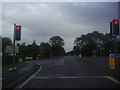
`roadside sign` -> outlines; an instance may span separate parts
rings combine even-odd
[[[110,53],[109,58],[115,59],[115,54],[111,54]]]
[[[83,55],[79,54],[79,58],[82,58],[82,56]]]
[[[25,57],[26,60],[32,60],[34,58],[32,57]]]
[[[116,64],[115,63],[115,54],[110,54],[109,57],[109,68],[111,69],[115,69]]]
[[[13,46],[6,46],[5,53],[8,53],[13,54]],[[15,53],[19,53],[19,46],[16,46],[15,49]]]

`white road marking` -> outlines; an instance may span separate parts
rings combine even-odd
[[[120,82],[115,79],[111,77],[106,77],[109,79],[120,85]]]
[[[74,78],[106,78],[120,85],[120,82],[114,79],[113,76],[78,76],[80,77],[72,76],[63,76],[65,77],[61,76],[63,77],[33,77],[33,79],[42,79],[55,78],[63,78],[67,79]]]
[[[65,77],[61,76],[63,77],[32,77],[35,79],[48,78],[107,78],[112,76],[78,76],[80,77],[72,76],[63,76]]]
[[[21,88],[27,83],[39,72],[40,72],[41,68],[40,64],[38,64],[40,67],[38,71],[26,80],[23,84],[18,87],[19,88]]]
[[[114,79],[113,76],[66,76],[56,77],[58,76],[54,77],[56,76],[50,77],[35,77],[35,76],[39,71],[40,73],[41,67],[41,66],[42,65],[38,64],[40,67],[38,71],[26,80],[23,84],[18,87],[19,88],[21,88],[32,79],[42,79],[55,78],[64,78],[68,79],[73,78],[106,78],[120,85],[120,82]]]

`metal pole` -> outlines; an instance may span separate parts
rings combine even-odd
[[[120,62],[118,58],[117,60],[117,66],[118,74],[117,72],[118,76],[118,80],[120,80],[120,72],[119,74],[120,68]],[[119,32],[120,32],[120,0],[118,3],[118,14],[119,26]],[[120,33],[119,33],[119,37],[120,37]]]
[[[116,42],[117,37],[115,35],[114,40],[114,52],[116,56],[117,50],[117,40]]]
[[[118,3],[118,17],[119,23],[120,21],[120,0]],[[120,27],[120,23],[119,24],[119,29]]]
[[[120,0],[118,3],[118,15],[119,27],[119,38],[120,36]]]
[[[114,48],[115,60],[115,67],[117,70],[117,57],[116,59],[117,51],[117,37],[115,36],[113,37],[114,43]]]
[[[13,71],[15,68],[15,32],[16,24],[14,24],[14,29],[13,42]]]

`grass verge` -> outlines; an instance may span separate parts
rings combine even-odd
[[[10,70],[9,69],[13,67],[13,64],[5,66],[2,67],[2,73],[10,72]],[[24,66],[26,64],[23,62],[19,62],[15,64],[15,67],[18,69]]]

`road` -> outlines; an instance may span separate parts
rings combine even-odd
[[[60,58],[59,59],[43,60],[36,61],[40,66],[39,70],[32,76],[25,81],[24,83],[19,86],[19,88],[118,88],[120,87],[120,83],[116,80],[110,74],[105,71],[106,68],[108,68],[108,60],[106,59],[101,59],[85,58],[79,59],[71,56],[68,56]]]
[[[2,88],[12,88],[16,87],[16,85],[20,83],[21,82],[22,82],[31,75],[38,70],[39,67],[33,62],[35,61],[25,61],[24,64],[24,66],[15,70],[8,72],[2,74]]]

